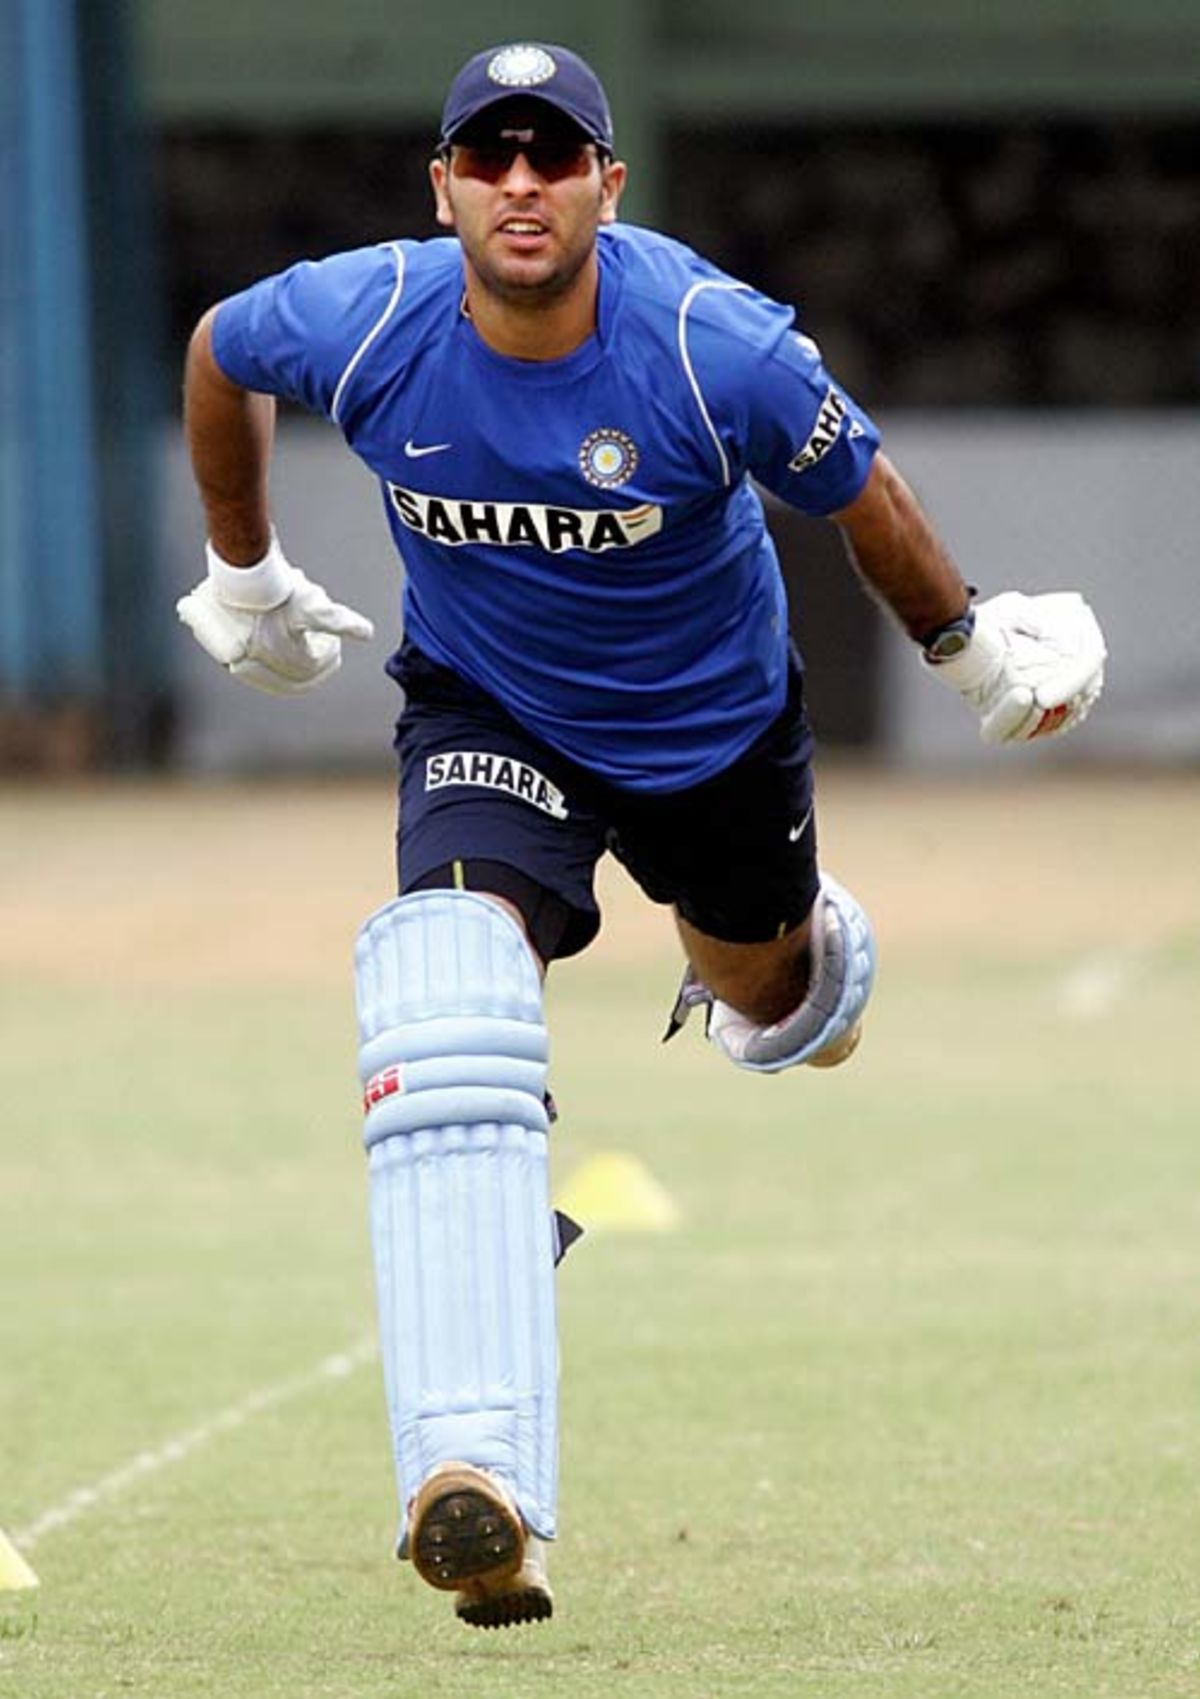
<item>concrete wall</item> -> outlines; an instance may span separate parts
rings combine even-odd
[[[1200,761],[1200,421],[1189,415],[1000,417],[955,415],[885,419],[885,445],[919,492],[967,576],[986,595],[1004,588],[1077,588],[1090,598],[1105,628],[1111,652],[1106,696],[1090,722],[1061,745],[1010,755],[1010,760]],[[376,620],[379,635],[365,650],[348,644],[342,673],[310,698],[275,700],[229,682],[180,629],[174,644],[182,722],[179,758],[191,769],[213,771],[275,766],[371,764],[387,761],[398,694],[381,669],[397,639],[401,577],[374,482],[327,426],[293,419],[281,425],[274,490],[282,534],[298,565]],[[995,757],[979,747],[973,716],[921,672],[910,645],[889,631],[883,652],[885,721],[879,754],[898,763],[966,765]],[[173,596],[202,573],[202,524],[176,431],[163,444],[166,502],[162,564]]]

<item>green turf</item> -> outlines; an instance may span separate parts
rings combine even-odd
[[[635,1151],[680,1203],[683,1225],[673,1235],[590,1235],[561,1270],[564,1434],[556,1619],[547,1627],[491,1636],[469,1632],[387,1555],[394,1515],[378,1377],[373,1365],[262,1412],[42,1538],[29,1554],[43,1582],[37,1595],[0,1594],[0,1694],[14,1699],[521,1696],[705,1699],[711,1695],[1125,1699],[1200,1692],[1200,1359],[1195,1305],[1200,1284],[1200,949],[1185,936],[1148,963],[1111,1012],[1074,1022],[1054,1002],[1061,963],[1019,950],[944,959],[928,949],[889,958],[862,1058],[843,1073],[750,1080],[721,1065],[692,1031],[658,1048],[671,972],[622,970],[601,957],[559,970],[552,989],[558,1173],[607,1148]],[[124,991],[9,983],[0,988],[0,1463],[0,1522],[12,1532],[136,1456],[355,1343],[372,1324],[348,989],[335,963],[326,990]]]

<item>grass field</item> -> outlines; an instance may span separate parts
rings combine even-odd
[[[998,760],[993,784],[923,784],[833,771],[822,784],[824,856],[876,915],[884,961],[866,1041],[846,1071],[754,1080],[726,1067],[691,1029],[665,1050],[657,1043],[677,975],[669,925],[610,873],[606,932],[590,956],[554,971],[550,989],[559,1180],[602,1150],[635,1153],[680,1206],[674,1233],[592,1232],[560,1271],[564,1436],[554,1623],[495,1636],[471,1632],[388,1556],[395,1515],[371,1312],[349,958],[356,923],[390,893],[390,784],[0,790],[0,1520],[41,1576],[37,1592],[0,1592],[0,1695],[7,1699],[317,1699],[819,1696],[823,1699],[1131,1699],[1200,1693],[1200,789],[1193,779],[1009,777]]]

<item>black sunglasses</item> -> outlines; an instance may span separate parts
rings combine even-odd
[[[547,182],[558,182],[571,176],[587,174],[593,155],[606,158],[595,143],[578,136],[568,136],[524,139],[520,132],[453,143],[441,149],[441,156],[451,164],[455,173],[493,183],[500,181],[511,169],[518,155],[524,156],[532,172]]]

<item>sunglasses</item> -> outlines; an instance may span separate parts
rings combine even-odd
[[[494,184],[503,179],[512,168],[518,155],[523,156],[532,172],[546,182],[552,183],[588,173],[593,155],[599,152],[595,144],[577,137],[568,137],[525,140],[519,136],[488,138],[476,142],[458,143],[443,151],[455,174]]]

